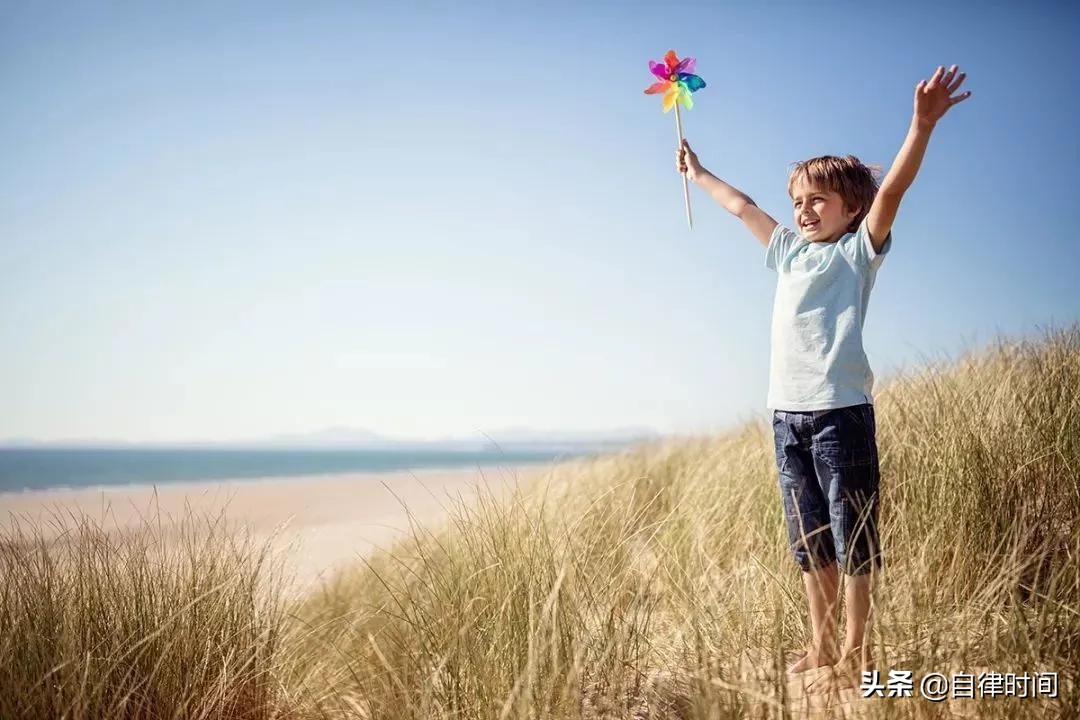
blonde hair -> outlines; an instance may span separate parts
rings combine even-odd
[[[823,188],[838,193],[848,208],[859,208],[859,212],[846,231],[854,232],[868,213],[879,187],[877,178],[881,171],[880,166],[863,164],[856,156],[848,155],[842,158],[834,156],[826,155],[794,163],[789,177],[788,192],[790,198],[796,182]]]

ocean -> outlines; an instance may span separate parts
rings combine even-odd
[[[80,488],[112,485],[170,483],[202,480],[241,479],[354,472],[384,472],[429,469],[461,469],[532,464],[583,456],[585,452],[523,451],[385,450],[204,449],[0,448],[0,492],[57,488]]]

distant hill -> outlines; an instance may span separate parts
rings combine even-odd
[[[120,448],[137,449],[166,448],[241,449],[330,449],[483,451],[494,450],[566,450],[613,449],[660,438],[661,434],[649,427],[633,426],[601,431],[547,431],[519,426],[490,431],[478,431],[473,437],[445,437],[428,440],[403,439],[384,436],[369,430],[337,425],[309,433],[280,434],[269,437],[222,441],[136,442],[95,438],[86,438],[44,441],[21,437],[0,440],[0,448]]]

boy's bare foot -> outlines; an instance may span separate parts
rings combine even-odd
[[[789,657],[789,660],[795,659],[787,669],[787,674],[797,674],[809,670],[822,667],[830,666],[837,662],[835,655],[826,651],[817,652],[812,649],[805,649],[798,652],[794,658]]]
[[[868,672],[877,669],[872,656],[868,653],[862,654],[861,659],[859,652],[854,650],[844,651],[839,661],[832,665],[828,674],[808,685],[806,691],[810,693],[817,693],[826,692],[832,689],[838,690],[852,688],[858,688],[862,682],[862,672]]]

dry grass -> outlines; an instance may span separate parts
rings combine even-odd
[[[17,524],[0,539],[0,658],[0,718],[269,718],[278,702],[276,671],[283,655],[281,641],[287,613],[278,590],[286,584],[280,565],[266,546],[256,547],[238,528],[230,528],[224,515],[198,517],[191,513],[178,521],[147,517],[139,528],[125,532],[110,531],[107,519],[56,511],[47,528]]]
[[[795,717],[809,708],[783,676],[784,655],[809,637],[801,580],[786,546],[769,428],[757,422],[723,436],[663,442],[588,462],[567,463],[502,504],[483,494],[475,504],[452,502],[443,528],[415,528],[410,537],[336,577],[310,596],[285,608],[258,549],[240,548],[213,533],[204,544],[188,543],[166,557],[151,544],[153,533],[110,545],[93,530],[54,552],[9,539],[0,554],[5,588],[0,613],[4,656],[17,660],[0,671],[0,717],[326,717],[330,718]],[[879,668],[914,672],[1057,672],[1060,697],[1041,700],[990,699],[933,703],[917,697],[887,700],[840,697],[812,715],[875,717],[1068,717],[1080,704],[1080,328],[1047,331],[1036,341],[1008,342],[889,381],[876,396],[883,499],[881,522],[886,569],[876,580],[873,642]]]

